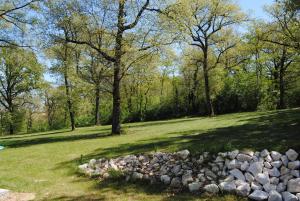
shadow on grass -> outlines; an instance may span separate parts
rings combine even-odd
[[[29,139],[20,139],[14,140],[0,141],[0,144],[3,146],[13,148],[24,147],[34,145],[50,143],[61,142],[66,142],[79,140],[83,140],[101,138],[110,136],[110,132],[107,130],[108,131],[103,130],[101,133],[81,134],[64,135],[58,136],[54,136],[44,137]]]

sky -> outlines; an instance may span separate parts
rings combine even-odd
[[[263,19],[268,20],[269,17],[268,16],[264,11],[263,8],[265,5],[269,5],[273,3],[275,1],[273,0],[237,0],[237,1],[241,7],[244,12],[249,13],[250,13],[250,16],[259,19]]]

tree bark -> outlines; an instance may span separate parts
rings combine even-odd
[[[283,75],[284,73],[282,68],[280,68],[279,83],[279,89],[280,93],[279,102],[278,109],[284,109],[285,107],[284,96],[285,98],[285,92],[284,79],[284,75]]]
[[[116,37],[115,55],[114,70],[113,94],[113,103],[112,124],[112,134],[121,134],[121,124],[120,119],[121,113],[120,92],[121,68],[122,48],[122,44],[124,29],[124,9],[125,1],[121,0],[119,1],[118,18],[118,23],[117,25],[118,29]]]
[[[69,112],[70,119],[71,125],[72,132],[74,129],[75,131],[75,116],[73,108],[73,105],[71,100],[70,89],[68,77],[67,70],[65,70],[64,78],[65,84],[66,93],[67,99],[67,104]]]
[[[206,47],[206,50],[203,51],[204,55],[203,62],[203,72],[205,84],[205,95],[206,99],[207,111],[209,116],[214,116],[214,109],[213,107],[211,98],[210,93],[209,77],[208,72],[208,52]]]
[[[100,118],[100,91],[99,87],[96,87],[95,94],[95,125],[101,125]]]

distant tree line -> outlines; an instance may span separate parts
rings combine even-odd
[[[202,115],[212,116],[220,114],[249,111],[283,109],[300,106],[300,11],[298,1],[286,0],[278,0],[265,9],[271,19],[267,21],[253,19],[242,11],[232,0],[184,0],[168,1],[152,0],[130,1],[122,0],[116,1],[94,0],[36,0],[26,1],[15,0],[3,2],[0,6],[0,121],[2,134],[10,134],[43,131],[70,127],[73,131],[78,127],[84,126],[112,124],[112,134],[122,134],[121,123],[153,120]]]

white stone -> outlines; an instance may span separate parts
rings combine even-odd
[[[292,175],[297,178],[299,178],[300,176],[300,171],[298,170],[291,170],[290,174],[291,172],[291,176]]]
[[[234,176],[236,178],[240,180],[245,181],[245,177],[241,171],[237,169],[234,169],[230,171],[230,174]]]
[[[286,191],[282,193],[283,200],[286,201],[298,201],[298,198],[294,195],[289,192],[286,192]]]
[[[4,189],[0,189],[0,200],[4,199],[4,197],[6,197],[10,192],[10,190]]]
[[[298,179],[292,179],[288,181],[288,186],[287,184],[288,188],[287,186],[287,191],[293,193],[300,193],[300,178],[296,178]]]
[[[205,185],[204,188],[205,191],[211,193],[215,194],[219,192],[219,187],[215,184],[208,184],[210,185]]]
[[[274,190],[273,190],[269,192],[269,196],[268,201],[282,201],[282,197],[281,194]]]
[[[246,161],[242,163],[241,168],[242,171],[246,171],[249,167],[249,163]]]
[[[273,161],[270,155],[267,155],[265,158],[266,161],[270,163],[271,162]]]
[[[273,161],[271,164],[273,167],[280,168],[282,164],[282,161]]]
[[[278,186],[269,183],[265,183],[267,184],[263,185],[264,190],[269,193],[270,191],[275,190],[276,190],[276,187]]]
[[[286,189],[286,185],[284,183],[280,183],[277,185],[277,189],[276,190],[280,193],[285,191]]]
[[[142,173],[134,172],[133,171],[132,178],[134,180],[141,180],[143,178],[143,174]]]
[[[290,169],[289,169],[284,166],[282,166],[280,170],[281,175],[285,175],[290,173]]]
[[[270,181],[270,180],[268,175],[261,173],[260,173],[255,176],[255,180],[259,182],[259,183],[263,185],[271,182]]]
[[[248,196],[251,190],[250,185],[248,183],[244,183],[244,184],[238,186],[236,190],[236,193],[241,196],[245,196],[244,197]]]
[[[223,191],[229,192],[233,192],[237,189],[236,188],[235,182],[221,182],[219,185],[220,189]]]
[[[274,161],[276,161],[280,160],[281,156],[282,156],[279,152],[273,151],[271,151],[271,157],[272,157]]]
[[[254,178],[252,174],[248,172],[246,172],[245,175],[246,182],[247,181],[251,183],[253,180],[254,182]]]
[[[251,189],[254,190],[262,190],[263,187],[257,182],[252,182],[251,185]]]
[[[237,156],[237,160],[241,162],[248,161],[248,162],[251,161],[252,157],[246,154],[238,154]]]
[[[251,164],[247,171],[251,173],[252,173],[252,175],[256,176],[257,174],[262,172],[263,168],[263,164],[260,162],[255,162]]]
[[[234,159],[228,163],[227,166],[228,169],[233,169],[241,167],[240,166],[240,165],[236,159]]]
[[[289,161],[288,157],[285,155],[284,154],[281,158],[281,162],[282,161],[284,166],[287,166]]]
[[[263,157],[267,157],[265,156],[269,155],[269,151],[266,149],[265,149],[259,154]]]
[[[194,192],[199,191],[200,187],[201,189],[202,184],[199,182],[192,182],[194,183],[190,183],[188,186],[190,192]]]
[[[280,184],[279,183],[279,178],[275,177],[271,177],[273,178],[270,178],[270,183],[276,185]]]
[[[298,199],[299,201],[300,199],[300,193],[297,193],[296,196]]]
[[[237,158],[235,157],[239,154],[239,150],[233,150],[235,151],[228,152],[228,155],[230,159],[232,159]]]
[[[279,171],[275,166],[274,168],[273,168],[269,170],[268,171],[269,175],[272,177],[279,177],[281,175]]]
[[[182,182],[184,186],[187,186],[187,184],[193,182],[193,178],[191,174],[189,173],[185,174],[182,176]]]
[[[295,161],[297,158],[299,154],[294,150],[293,149],[289,149],[286,153],[286,155],[290,161]]]
[[[259,190],[255,190],[254,192],[249,195],[249,198],[255,200],[260,201],[268,199],[269,195],[269,194],[263,191]]]
[[[300,161],[296,160],[298,161],[289,162],[288,164],[288,168],[292,170],[297,169],[299,169],[300,165]]]
[[[167,175],[162,175],[160,178],[161,182],[165,184],[166,185],[170,184],[171,180],[171,178]]]
[[[267,168],[271,169],[272,167],[272,165],[268,162],[264,162],[264,166]]]
[[[183,150],[176,153],[176,154],[183,159],[186,159],[190,154],[191,153],[187,150]]]

